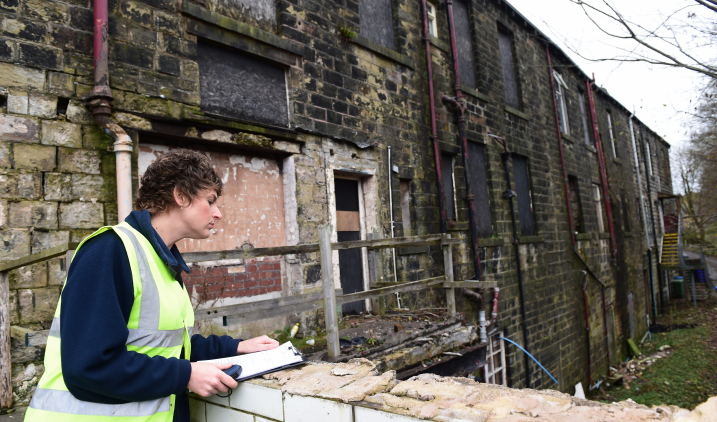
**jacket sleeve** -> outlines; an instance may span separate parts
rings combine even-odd
[[[67,281],[61,296],[61,361],[64,380],[68,389],[77,399],[93,402],[113,404],[150,400],[184,392],[188,384],[191,372],[191,365],[187,360],[149,356],[127,350],[125,344],[129,333],[127,325],[134,300],[131,270],[127,254],[120,238],[110,230],[87,242],[77,253],[69,269]]]
[[[196,361],[214,359],[236,356],[238,344],[243,340],[235,339],[229,336],[223,336],[211,335],[206,338],[200,335],[193,335],[191,341],[192,346],[191,351],[191,361]]]

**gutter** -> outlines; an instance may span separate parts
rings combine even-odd
[[[93,0],[94,14],[94,86],[87,99],[88,104],[91,108],[97,124],[100,130],[114,139],[112,150],[116,155],[116,173],[118,216],[118,222],[122,222],[132,210],[131,156],[133,149],[133,142],[124,130],[110,119],[112,111],[111,107],[112,95],[109,83],[108,9],[107,0]]]

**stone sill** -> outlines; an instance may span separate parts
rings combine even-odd
[[[575,143],[574,139],[569,135],[562,132],[561,131],[561,135],[562,139],[567,141],[571,143]]]
[[[537,243],[543,243],[545,239],[541,236],[520,236],[518,240],[518,243],[522,244]]]
[[[586,144],[583,143],[582,146],[587,150],[593,153],[597,153],[597,152],[594,146]]]
[[[503,246],[505,243],[503,238],[497,237],[499,238],[479,238],[478,241],[478,245],[481,247],[486,247]]]
[[[614,159],[613,157],[613,162],[615,162],[617,164],[622,165],[622,161],[619,158],[615,157]]]
[[[461,222],[459,221],[452,225],[448,222],[446,223],[447,231],[467,231],[469,228],[469,222],[465,221]]]
[[[504,110],[508,113],[512,114],[528,122],[530,121],[530,119],[528,115],[518,110],[507,105],[504,105]]]
[[[227,17],[208,10],[207,9],[184,0],[182,3],[182,12],[199,20],[213,24],[225,29],[262,42],[276,48],[287,51],[299,56],[303,56],[303,47],[297,43],[283,38],[276,35],[259,29]]]
[[[372,41],[358,34],[357,34],[350,40],[354,43],[390,59],[408,67],[413,70],[415,67],[415,62],[410,57],[406,56]]]
[[[578,240],[591,240],[591,235],[588,233],[576,233],[575,237],[577,241]]]
[[[599,233],[599,238],[602,239],[610,239],[610,233],[602,232]]]
[[[450,54],[450,46],[436,37],[432,35],[429,35],[430,39],[429,40],[431,44],[444,52],[448,54]]]
[[[486,103],[490,103],[489,99],[486,95],[481,93],[477,90],[473,88],[463,85],[460,86],[461,91]]]

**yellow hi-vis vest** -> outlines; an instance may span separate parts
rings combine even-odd
[[[89,239],[108,230],[114,230],[123,242],[129,259],[132,275],[134,294],[134,301],[128,323],[129,335],[126,341],[126,350],[149,355],[179,358],[183,346],[186,359],[191,355],[190,340],[194,323],[193,309],[186,289],[179,284],[146,238],[124,221],[116,226],[101,228],[82,242],[78,249]],[[85,421],[118,422],[132,421],[172,422],[175,405],[175,396],[124,404],[103,404],[78,400],[68,390],[63,379],[61,363],[60,330],[61,298],[60,298],[48,337],[44,363],[45,369],[25,415],[25,422],[55,421],[60,422],[81,422]]]

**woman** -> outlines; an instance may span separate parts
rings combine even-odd
[[[26,414],[25,421],[119,421],[118,417],[134,421],[189,421],[187,389],[206,397],[236,387],[238,383],[221,371],[231,366],[196,362],[276,348],[279,342],[264,336],[245,341],[212,335],[206,338],[191,333],[194,322],[192,306],[180,273],[189,271],[175,244],[185,238],[206,239],[221,216],[216,201],[222,190],[222,181],[206,156],[187,150],[175,150],[162,155],[148,167],[142,179],[134,211],[119,225],[99,229],[80,244],[73,259],[49,335],[45,358],[45,370]]]

